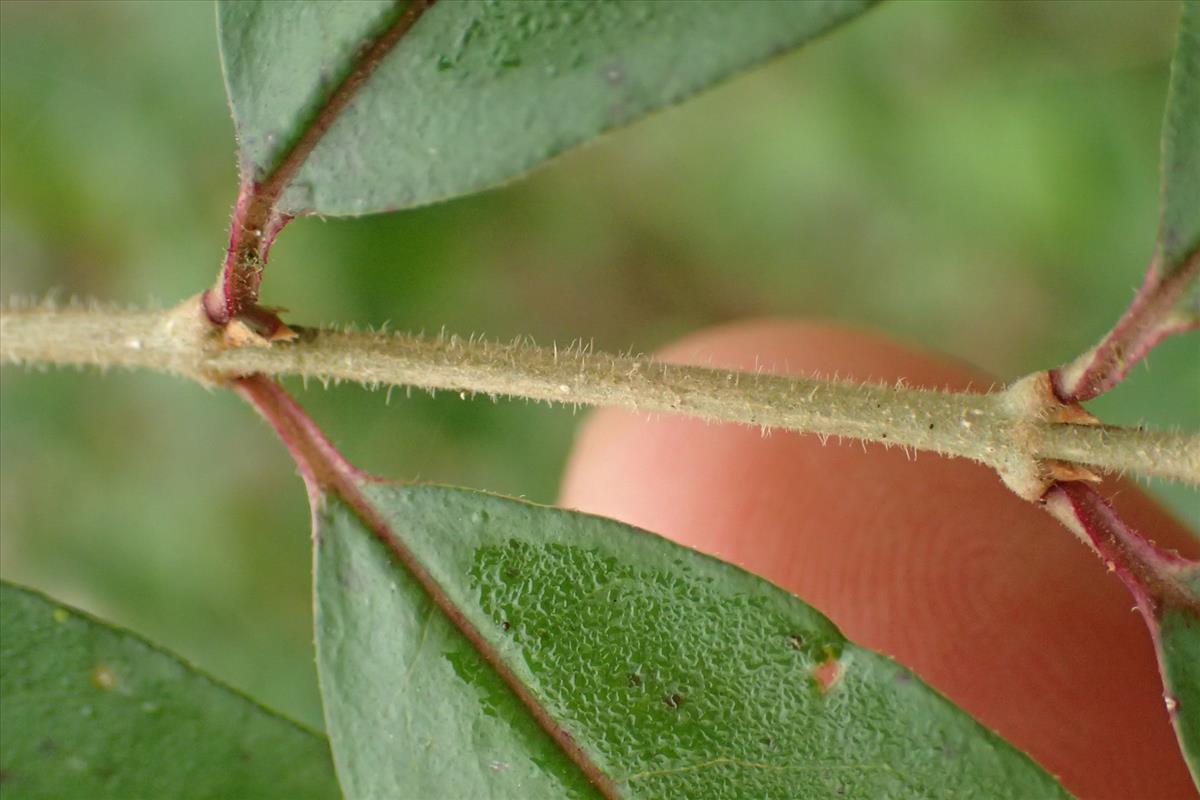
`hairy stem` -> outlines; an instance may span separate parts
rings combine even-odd
[[[1195,757],[1200,739],[1195,723],[1199,717],[1182,697],[1189,679],[1179,670],[1180,650],[1184,649],[1183,661],[1193,660],[1185,646],[1170,637],[1178,636],[1177,625],[1194,628],[1200,623],[1200,563],[1160,548],[1122,520],[1111,505],[1092,487],[1067,480],[1052,487],[1044,496],[1044,508],[1096,552],[1104,561],[1109,572],[1115,573],[1131,593],[1153,639],[1160,671],[1163,676],[1165,705],[1193,778],[1200,788],[1200,764]]]
[[[232,347],[193,299],[167,311],[24,308],[0,312],[0,360],[6,363],[69,364],[140,367],[178,374],[207,383],[222,383],[251,374],[355,381],[373,386],[409,386],[518,397],[562,403],[621,407],[646,412],[672,412],[713,420],[856,439],[974,459],[992,467],[1021,495],[1034,500],[1058,477],[1056,466],[1082,464],[1108,471],[1132,471],[1200,485],[1200,435],[1071,423],[1029,399],[1028,380],[992,394],[958,393],[667,364],[642,356],[616,356],[578,347],[544,348],[521,342],[501,343],[448,336],[427,338],[404,334],[302,329],[293,341]]]
[[[242,183],[233,217],[226,257],[216,285],[204,297],[205,309],[213,323],[224,324],[245,312],[255,308],[263,271],[273,240],[292,217],[276,209],[277,201],[326,132],[386,56],[435,0],[411,0],[406,4],[397,4],[392,22],[383,29],[378,37],[365,43],[360,50],[353,68],[328,96],[300,135],[265,175],[256,175],[254,165],[242,164]],[[277,337],[281,324],[264,309],[258,315],[262,320],[267,338]]]
[[[1111,389],[1123,380],[1129,370],[1166,336],[1196,328],[1197,320],[1176,320],[1171,313],[1188,288],[1200,275],[1200,250],[1196,250],[1168,277],[1163,277],[1157,264],[1152,265],[1134,301],[1110,332],[1097,344],[1068,364],[1054,370],[1052,374],[1056,395],[1064,402],[1087,401]]]
[[[1195,596],[1180,576],[1200,566],[1172,551],[1163,550],[1124,522],[1099,492],[1085,483],[1066,481],[1053,486],[1046,494],[1045,509],[1091,547],[1105,562],[1110,571],[1116,573],[1134,596],[1149,623],[1156,623],[1160,606],[1167,604],[1190,609],[1192,613],[1200,613],[1200,597]]]

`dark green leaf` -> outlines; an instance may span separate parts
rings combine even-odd
[[[33,592],[5,583],[0,585],[0,775],[5,800],[32,798],[79,798],[89,800],[145,798],[265,798],[296,799],[340,797],[326,741],[198,673],[183,662],[128,633],[113,628]]]
[[[809,40],[865,10],[872,0],[704,0],[550,1],[544,2],[461,0],[434,5],[401,38],[325,134],[284,191],[278,207],[288,213],[361,214],[419,205],[480,190],[511,179],[554,155],[655,109],[678,101],[735,72]],[[276,0],[222,0],[217,9],[222,56],[245,176],[262,182],[275,170],[362,56],[363,48],[403,14],[404,4],[389,2],[317,3]]]
[[[1168,705],[1184,757],[1199,788],[1200,786],[1200,621],[1194,608],[1170,608],[1163,615],[1157,637],[1162,671],[1168,699]]]
[[[828,620],[790,594],[742,570],[615,521],[454,488],[393,486],[358,478],[344,501],[337,493],[319,496],[315,519],[318,659],[332,745],[347,797],[586,797],[598,793],[548,730],[566,734],[616,795],[631,797],[1015,797],[1062,797],[1065,793],[1044,771],[895,663],[846,641]]]

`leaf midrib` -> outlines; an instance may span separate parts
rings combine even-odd
[[[622,798],[616,784],[559,723],[505,662],[499,652],[454,603],[446,591],[359,489],[359,482],[377,479],[363,473],[345,460],[311,420],[277,383],[262,375],[239,380],[236,387],[276,429],[299,466],[315,510],[328,494],[334,494],[385,547],[426,593],[437,608],[462,634],[481,657],[523,704],[537,723],[601,794],[609,800]]]

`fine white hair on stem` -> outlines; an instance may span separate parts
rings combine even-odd
[[[1200,485],[1200,434],[1073,423],[1053,418],[1054,402],[1043,382],[1026,379],[1002,391],[985,394],[916,389],[897,383],[865,383],[769,374],[758,361],[752,373],[683,365],[594,351],[592,343],[577,338],[567,349],[536,347],[523,338],[506,343],[448,334],[444,328],[433,338],[395,332],[298,328],[295,340],[228,345],[194,299],[165,311],[129,311],[81,307],[57,308],[12,301],[0,315],[0,361],[12,364],[69,364],[144,368],[178,374],[212,385],[254,373],[377,386],[451,390],[457,394],[519,397],[554,404],[620,407],[648,414],[663,413],[817,434],[823,442],[830,436],[902,446],[906,453],[923,450],[978,460],[994,468],[1017,494],[1035,500],[1047,485],[1045,461],[1068,462],[1106,471],[1140,473]]]

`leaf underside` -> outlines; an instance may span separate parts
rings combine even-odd
[[[619,3],[567,0],[532,3],[519,0],[460,0],[435,4],[398,42],[321,139],[282,195],[277,207],[288,214],[358,215],[415,206],[485,189],[516,177],[554,155],[663,106],[675,103],[727,76],[813,38],[869,8],[872,0],[809,0],[800,3],[769,0],[629,0]],[[403,14],[404,4],[391,2],[313,3],[300,0],[220,0],[217,12],[222,61],[237,132],[244,176],[260,181],[274,170],[362,56],[362,47]]]
[[[340,797],[326,741],[205,677],[175,657],[126,632],[117,630],[31,591],[0,582],[0,784],[5,800],[36,798],[78,798],[90,800],[148,798],[328,799]]]
[[[1067,794],[1040,768],[894,662],[847,642],[827,619],[780,588],[725,563],[615,521],[459,489],[401,486],[362,480],[356,484],[362,498],[428,573],[484,644],[477,649],[346,503],[333,494],[320,496],[315,515],[318,662],[332,747],[346,797],[594,797],[597,791],[481,654],[486,649],[530,693],[536,704],[581,747],[587,758],[625,797],[1063,797]]]

